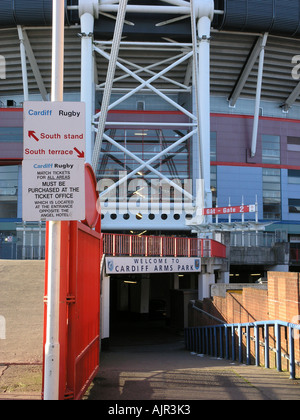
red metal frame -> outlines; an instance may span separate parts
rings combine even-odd
[[[103,233],[103,252],[105,255],[116,256],[143,256],[147,257],[154,256],[177,257],[213,257],[226,258],[226,246],[214,240],[206,239],[182,237],[150,236],[142,236],[119,234]]]
[[[75,400],[80,399],[95,376],[99,368],[100,342],[100,266],[102,254],[101,237],[100,231],[95,231],[80,222],[71,222],[71,231],[72,257],[70,260],[70,285],[69,296],[65,297],[70,299],[68,320],[69,326],[69,348],[66,357],[66,363],[68,367],[67,384],[67,388],[70,388]]]
[[[100,339],[100,265],[102,257],[102,238],[100,230],[100,219],[95,231],[81,222],[62,222],[62,227],[60,293],[59,328],[60,356],[59,400],[71,399],[76,400],[81,399],[99,369]],[[46,258],[44,326],[44,349],[46,338],[47,294],[47,287],[48,283],[47,274],[48,263]],[[48,240],[48,223],[46,234]]]

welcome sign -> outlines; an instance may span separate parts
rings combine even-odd
[[[131,274],[154,273],[184,273],[201,272],[201,258],[187,258],[165,257],[125,257],[127,258],[119,257],[106,257],[106,271],[107,275],[114,274]]]

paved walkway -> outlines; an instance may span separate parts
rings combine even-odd
[[[101,409],[111,406],[111,401],[127,401],[126,406],[132,401],[145,401],[151,402],[177,400],[178,404],[183,401],[224,400],[300,400],[300,380],[293,381],[288,378],[290,374],[260,367],[241,365],[239,363],[191,353],[185,350],[182,335],[175,334],[155,323],[150,324],[135,324],[136,328],[131,328],[131,333],[121,325],[119,331],[113,335],[109,349],[101,351],[100,370],[84,399],[102,401]],[[37,387],[32,390],[33,376],[39,376],[41,367],[29,365],[7,367],[0,364],[0,384],[6,384],[10,379],[9,375],[22,380],[26,385],[26,375],[30,375],[29,387],[25,390],[6,393],[0,393],[0,400],[40,400],[40,387],[38,378]],[[17,374],[13,375],[14,369],[18,369]]]
[[[300,380],[292,381],[287,373],[280,373],[275,370],[266,369],[259,367],[242,365],[236,362],[193,354],[185,350],[182,336],[172,334],[166,329],[155,330],[142,331],[139,335],[131,335],[126,331],[118,331],[117,340],[113,340],[109,349],[101,353],[101,368],[87,397],[88,400],[211,400],[300,400]]]

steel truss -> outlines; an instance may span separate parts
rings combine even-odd
[[[103,138],[140,164],[140,166],[102,193],[103,196],[109,194],[112,189],[116,188],[136,174],[144,169],[145,167],[157,176],[165,181],[181,193],[185,195],[190,199],[194,199],[189,192],[181,188],[171,180],[155,169],[151,165],[197,133],[197,123],[196,116],[181,106],[171,98],[161,89],[154,88],[153,83],[160,78],[175,85],[174,91],[179,92],[191,92],[191,87],[179,83],[164,76],[170,70],[177,66],[185,60],[189,60],[193,53],[191,45],[187,45],[188,51],[177,54],[168,59],[162,60],[145,68],[123,59],[117,61],[116,66],[122,69],[125,74],[122,78],[127,77],[131,77],[138,82],[138,86],[134,89],[128,88],[128,92],[107,107],[107,111],[111,110],[131,96],[141,91],[141,90],[157,94],[159,96],[191,119],[192,123],[181,123],[180,128],[185,126],[191,131],[148,161],[144,161],[118,143],[113,139],[103,132],[104,127],[114,126],[121,124],[123,128],[136,126],[136,122],[128,121],[120,123],[113,121],[107,122],[106,118],[103,124],[103,110],[94,116],[95,122],[99,119],[96,142],[93,157],[93,164],[95,171],[99,163],[99,157]],[[120,48],[134,48],[141,47],[150,51],[154,48],[164,50],[168,49],[175,53],[182,49],[182,45],[178,44],[162,43],[157,46],[150,43],[126,43],[120,42]],[[97,42],[94,50],[109,61],[111,57],[103,48],[102,42]],[[159,122],[141,123],[144,129],[150,126],[148,125],[167,127],[171,124],[173,128],[175,123],[163,123]],[[171,61],[174,61],[168,66],[156,74],[151,68],[158,67]],[[145,80],[137,74],[142,72],[145,72],[153,76],[149,80]],[[104,89],[104,98],[107,93],[106,88],[99,85],[96,89]],[[129,67],[137,69],[133,72]],[[105,47],[108,44],[104,43]]]
[[[209,50],[210,28],[214,12],[214,4],[212,0],[192,0],[188,2],[180,0],[167,0],[161,5],[132,5],[126,0],[103,0],[99,3],[95,0],[79,0],[82,34],[82,100],[91,104],[93,95],[89,88],[93,83],[94,54],[98,54],[109,63],[105,82],[96,86],[97,90],[104,91],[101,109],[90,121],[88,105],[88,130],[93,127],[90,132],[90,147],[88,147],[88,158],[96,173],[100,160],[102,143],[104,139],[140,165],[100,194],[104,197],[145,168],[152,172],[157,177],[167,183],[191,202],[199,222],[203,221],[202,212],[203,205],[211,207],[210,170],[210,145],[209,60]],[[157,95],[178,111],[182,112],[191,121],[185,125],[189,132],[149,160],[145,162],[105,133],[105,129],[111,126],[117,126],[117,122],[107,122],[108,112],[133,95],[147,92]],[[145,13],[174,15],[174,18],[163,20],[157,25],[166,25],[182,19],[191,19],[192,33],[191,43],[183,43],[166,40],[162,42],[130,42],[122,40],[122,32],[124,24],[131,24],[130,13]],[[193,192],[189,191],[154,168],[153,164],[190,138],[195,139],[197,152],[193,159]],[[94,41],[91,35],[93,31],[93,20],[99,14],[104,14],[116,20],[113,41]],[[145,51],[153,57],[153,51],[162,53],[163,58],[146,66],[139,65],[132,61],[120,56],[120,52],[125,50]],[[169,95],[173,93],[187,93],[193,96],[193,109],[188,109],[182,106]],[[187,71],[182,84],[167,74],[184,62],[188,62]],[[131,80],[131,85],[122,89],[121,96],[111,104],[111,95],[116,92],[113,84],[124,79]],[[122,122],[122,128],[139,126],[133,121]],[[153,126],[167,127],[168,123],[154,122]],[[196,179],[203,180],[204,188],[199,188]],[[167,84],[168,88],[156,86],[157,82]],[[115,78],[116,69],[120,70],[124,73]],[[94,146],[93,132],[96,133]],[[110,14],[117,12],[116,16]]]

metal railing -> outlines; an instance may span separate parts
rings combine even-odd
[[[273,247],[276,243],[281,242],[286,242],[288,241],[287,237],[287,233],[285,231],[275,232],[265,232],[259,231],[255,232],[249,231],[244,231],[240,232],[231,232],[230,241],[230,245],[233,247]]]
[[[23,245],[16,243],[0,243],[0,259],[15,260],[23,260],[27,259],[32,260],[41,260],[45,259],[45,245]]]
[[[226,258],[226,246],[219,242],[208,239],[204,239],[180,237],[154,236],[146,236],[104,233],[103,240],[104,254],[110,256],[128,256],[132,257],[137,256],[149,257],[154,256],[198,258],[211,257]],[[18,243],[0,243],[0,259],[45,259],[45,246],[44,242],[37,245],[26,245]]]
[[[250,323],[238,323],[199,327],[190,327],[185,329],[185,344],[187,350],[200,354],[204,354],[226,359],[237,360],[241,363],[245,362],[249,366],[253,359],[256,366],[260,366],[262,355],[263,354],[265,368],[270,368],[270,354],[275,352],[275,364],[278,371],[282,371],[282,359],[288,360],[289,367],[290,379],[295,379],[296,375],[296,366],[300,366],[300,361],[296,361],[295,356],[295,341],[299,342],[300,332],[300,325],[277,320],[273,321],[261,321]],[[284,332],[284,341],[282,338],[282,332]],[[297,349],[299,359],[299,344]]]
[[[215,257],[226,258],[226,246],[216,241],[207,239],[180,237],[148,236],[103,233],[103,238],[104,254],[112,256],[141,256],[148,257],[152,256],[179,257]]]

